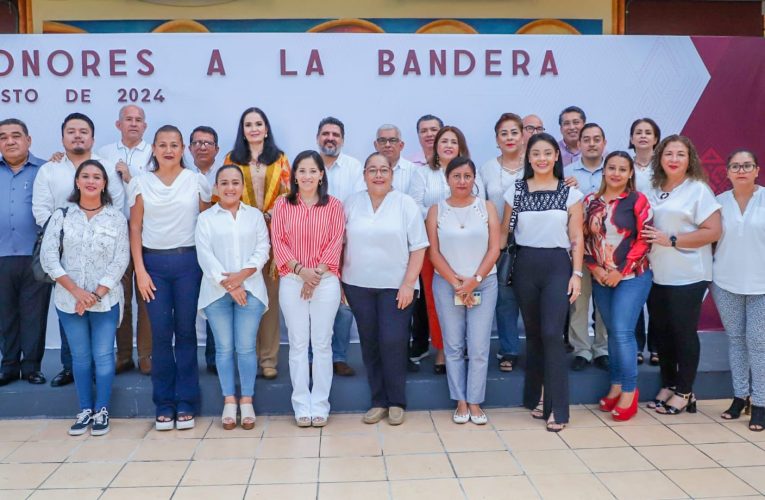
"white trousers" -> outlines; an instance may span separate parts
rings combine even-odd
[[[293,410],[296,418],[307,417],[328,417],[330,409],[329,398],[333,374],[331,341],[333,332],[333,324],[340,303],[341,293],[339,279],[328,272],[314,291],[312,298],[306,301],[299,296],[304,282],[298,277],[291,274],[286,276],[280,281],[279,294],[279,304],[283,314],[288,332],[290,377],[293,388],[292,397]],[[309,373],[308,351],[309,343],[312,347],[313,357],[312,377]],[[312,378],[314,382],[309,390],[309,380]]]

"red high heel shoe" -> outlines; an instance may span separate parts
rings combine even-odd
[[[599,410],[603,412],[611,412],[616,405],[621,395],[621,393],[616,396],[611,398],[604,397],[599,400]]]
[[[639,391],[640,390],[636,389],[634,395],[633,400],[629,407],[625,408],[621,408],[615,405],[611,412],[614,421],[627,421],[636,415],[638,409]]]

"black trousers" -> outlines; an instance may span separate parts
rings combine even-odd
[[[655,325],[652,325],[650,318],[646,326],[645,314],[642,308],[635,329],[635,335],[637,346],[637,352],[642,353],[645,349],[647,347],[649,353],[657,352],[656,341]]]
[[[411,347],[410,352],[419,353],[427,351],[429,347],[429,326],[428,322],[426,301],[424,293],[420,293],[413,301],[412,330],[411,333]],[[420,280],[420,290],[424,290],[421,277]]]
[[[703,281],[687,285],[673,286],[653,284],[648,301],[649,314],[656,331],[656,340],[660,362],[662,387],[676,387],[677,392],[684,393],[692,392],[700,357],[700,344],[697,330],[703,298],[708,286],[708,282]]]
[[[521,312],[526,330],[526,369],[523,398],[524,406],[533,410],[540,398],[542,388],[544,384],[544,419],[553,411],[556,423],[567,423],[569,419],[569,387],[565,348],[561,334],[565,325],[569,307],[567,288],[572,272],[572,265],[567,250],[560,248],[553,249],[521,247],[518,251],[513,278],[513,287]]]
[[[35,280],[31,272],[31,256],[0,256],[0,352],[2,352],[2,373],[20,373],[24,375],[40,370],[41,361],[44,353],[47,316],[52,286]]]
[[[352,312],[356,320],[361,344],[362,356],[366,369],[371,393],[372,407],[386,408],[393,406],[406,407],[406,380],[408,352],[409,328],[414,307],[414,301],[404,309],[398,309],[396,298],[398,290],[366,288],[343,284],[343,288]]]

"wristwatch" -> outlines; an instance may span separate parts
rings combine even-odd
[[[483,277],[479,274],[475,274],[474,277],[477,283],[481,283],[483,281]]]
[[[573,273],[575,275],[579,277],[579,278],[583,278],[583,273],[582,271],[578,271],[574,270]]]
[[[677,236],[673,235],[669,237],[670,242],[672,247],[677,247]]]

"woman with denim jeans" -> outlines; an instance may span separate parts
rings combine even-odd
[[[231,430],[236,426],[237,401],[235,394],[235,352],[238,362],[241,396],[239,402],[242,429],[249,430],[255,426],[253,399],[257,369],[256,342],[260,321],[269,303],[262,271],[269,257],[269,243],[268,232],[262,211],[241,202],[244,185],[244,177],[240,167],[226,164],[216,172],[216,188],[219,199],[218,203],[200,215],[197,222],[195,237],[199,262],[203,274],[198,307],[206,317],[213,332],[216,349],[216,365],[224,399],[222,422],[224,429]]]
[[[600,189],[586,197],[584,201],[585,218],[584,222],[585,262],[593,277],[593,298],[607,328],[610,360],[610,389],[607,395],[599,400],[600,411],[611,412],[614,420],[625,421],[636,415],[639,396],[637,388],[637,356],[634,338],[634,326],[651,288],[652,277],[647,258],[650,247],[641,232],[645,224],[652,224],[652,211],[645,195],[635,190],[635,171],[633,161],[628,152],[614,151],[606,156]]]
[[[156,430],[189,429],[194,427],[194,419],[199,403],[199,389],[196,329],[197,302],[202,273],[198,263],[194,237],[198,215],[209,207],[211,195],[210,187],[204,175],[185,168],[183,161],[184,140],[176,126],[166,125],[156,131],[153,143],[152,170],[133,179],[129,185],[129,201],[131,208],[130,241],[140,299],[146,301],[152,329],[152,370],[153,400],[156,407],[155,426]]]
[[[127,222],[121,210],[113,206],[108,190],[108,176],[102,164],[95,160],[86,160],[76,169],[73,192],[65,213],[59,209],[53,213],[45,233],[41,250],[42,269],[56,281],[54,300],[57,312],[72,351],[74,377],[81,409],[69,431],[70,435],[82,435],[92,426],[91,435],[103,435],[109,431],[109,418],[108,411],[115,368],[114,345],[116,330],[121,318],[123,295],[121,280],[129,262],[129,249],[127,237]],[[92,395],[93,364],[95,368],[96,398]]]
[[[446,167],[445,174],[450,193],[448,198],[429,208],[426,220],[426,228],[430,245],[430,258],[435,269],[433,289],[436,308],[442,328],[448,385],[451,399],[458,402],[452,420],[459,425],[469,420],[478,425],[487,424],[487,417],[479,405],[484,402],[491,332],[497,298],[496,260],[499,254],[499,220],[493,203],[476,196],[476,169],[474,163],[467,157],[456,157]],[[465,360],[465,349],[469,352],[469,360]]]

